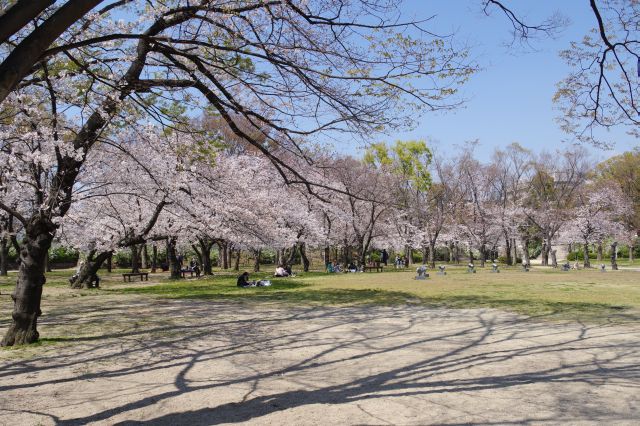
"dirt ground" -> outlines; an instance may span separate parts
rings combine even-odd
[[[0,425],[150,424],[167,425],[255,424],[318,425],[336,424],[401,425],[446,424],[640,424],[640,325],[591,325],[537,321],[494,310],[448,310],[409,305],[390,307],[290,307],[279,304],[247,304],[186,300],[163,300],[126,296],[48,297],[41,323],[42,347],[0,351]],[[7,312],[3,312],[0,332],[5,332]]]

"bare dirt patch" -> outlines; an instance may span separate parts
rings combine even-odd
[[[228,423],[283,424],[401,424],[531,423],[636,424],[640,421],[640,327],[540,322],[490,309],[445,310],[421,306],[292,307],[274,303],[244,303],[183,300],[165,300],[125,295],[68,297],[61,293],[46,299],[41,329],[43,346],[0,351],[0,424],[219,424]],[[8,318],[4,300],[2,318]],[[8,324],[0,322],[0,332]]]

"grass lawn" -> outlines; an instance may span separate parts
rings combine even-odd
[[[503,268],[500,274],[491,273],[487,267],[475,274],[466,274],[465,268],[449,266],[445,277],[430,271],[431,279],[424,281],[415,281],[413,271],[397,272],[345,274],[308,273],[292,278],[276,279],[269,277],[273,283],[272,287],[240,288],[235,286],[236,275],[232,272],[220,273],[213,277],[175,281],[168,280],[166,274],[151,274],[149,282],[122,283],[119,269],[110,274],[102,273],[102,290],[82,290],[78,294],[115,294],[144,295],[163,298],[189,298],[254,302],[269,301],[298,304],[420,304],[453,308],[491,307],[548,319],[600,322],[612,321],[619,322],[640,320],[640,271],[609,271],[602,273],[596,269],[564,272],[558,270],[535,268],[526,273],[516,269]],[[45,297],[57,287],[66,288],[72,270],[49,272],[45,289]],[[6,294],[15,283],[15,276],[0,278],[0,292]],[[251,279],[267,278],[268,272],[252,274]],[[67,293],[57,293],[63,297]]]

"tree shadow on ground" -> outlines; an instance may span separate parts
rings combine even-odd
[[[609,384],[637,396],[640,383],[638,330],[601,325],[532,323],[528,318],[503,315],[497,320],[493,311],[447,311],[407,305],[388,307],[352,306],[343,308],[311,307],[282,309],[278,304],[264,304],[255,313],[249,305],[203,301],[171,301],[147,308],[151,317],[144,323],[145,301],[121,303],[106,310],[99,306],[85,306],[54,315],[50,322],[59,324],[91,318],[95,321],[107,321],[118,315],[125,321],[141,321],[141,327],[74,339],[72,344],[33,360],[19,360],[5,363],[0,370],[0,377],[10,378],[37,372],[66,372],[57,379],[6,381],[0,385],[3,394],[92,380],[129,380],[134,375],[177,369],[171,390],[137,393],[126,403],[115,402],[107,408],[70,419],[53,414],[63,407],[32,410],[60,425],[73,425],[99,421],[114,423],[115,416],[151,407],[173,398],[237,386],[246,387],[246,392],[241,399],[209,407],[162,414],[144,422],[122,421],[117,424],[213,424],[245,422],[265,417],[279,411],[318,404],[347,404],[365,401],[412,397],[424,399],[453,394],[477,395],[488,390],[519,390],[530,385],[562,385],[558,392],[566,393],[566,385],[579,384],[592,388]],[[284,375],[291,377],[320,377],[316,385],[260,395],[257,391],[262,383]],[[221,360],[238,366],[237,375],[206,382],[194,378],[191,373],[202,365],[215,367]],[[615,413],[581,407],[574,412],[558,405],[549,408],[560,415],[565,411],[583,421],[610,421],[618,419]],[[303,348],[316,348],[311,354],[296,358],[279,358],[276,364],[261,361],[255,354],[279,357]],[[118,367],[89,372],[73,368],[113,361],[119,359]],[[563,362],[526,366],[527,360],[561,357]],[[344,371],[344,376],[323,382],[322,377],[333,371]],[[410,362],[400,360],[410,350],[423,354]],[[254,369],[241,368],[246,359],[257,359]],[[203,348],[202,343],[213,337],[223,343]],[[520,417],[517,422],[546,421],[541,417]],[[382,366],[379,359],[399,359]],[[357,366],[375,366],[372,372]],[[439,326],[432,329],[424,325],[430,322]],[[517,362],[526,364],[516,369],[511,368]],[[60,337],[59,342],[70,342]]]

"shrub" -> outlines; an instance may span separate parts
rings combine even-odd
[[[63,246],[59,246],[51,249],[49,253],[49,258],[51,263],[76,263],[79,257],[79,253],[77,250],[67,247]]]
[[[496,260],[499,263],[507,264],[507,260],[506,256],[498,256]],[[522,259],[521,257],[517,257],[516,259],[516,263],[522,263]]]
[[[568,253],[567,258],[568,261],[576,261],[576,260],[580,261],[584,259],[583,251],[584,250],[580,249]],[[597,259],[597,253],[593,252],[590,251],[588,255],[589,259]]]

